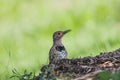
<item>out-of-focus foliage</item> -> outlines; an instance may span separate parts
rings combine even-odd
[[[21,70],[21,72],[25,69],[36,72],[36,75],[38,71],[39,73],[39,69],[42,64],[47,64],[48,62],[48,53],[50,48],[52,44],[52,35],[54,31],[61,30],[72,29],[72,31],[68,34],[64,36],[63,41],[64,44],[69,54],[69,58],[73,58],[82,56],[97,55],[99,52],[104,51],[111,51],[115,49],[120,47],[119,42],[120,44],[120,15],[119,17],[120,9],[120,0],[66,0],[14,0],[0,0],[0,79],[3,80],[7,80],[12,72],[10,71],[14,68]]]
[[[14,78],[14,80],[16,80],[16,78],[20,80],[33,80],[33,79],[35,76],[32,72],[28,73],[27,70],[24,70],[24,73],[20,74],[22,73],[20,73],[15,69],[12,70],[13,74],[10,78],[10,79]]]
[[[93,79],[94,80],[119,80],[120,78],[119,74],[120,76],[120,73],[116,72],[118,73],[111,73],[107,71],[99,73],[98,77]]]

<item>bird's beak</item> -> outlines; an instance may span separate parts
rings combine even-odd
[[[63,34],[65,34],[71,31],[70,29],[68,30],[63,31]]]

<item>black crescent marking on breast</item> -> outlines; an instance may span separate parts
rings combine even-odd
[[[56,48],[55,46],[56,50],[62,52],[60,51],[65,50],[65,47],[64,46],[56,46]]]

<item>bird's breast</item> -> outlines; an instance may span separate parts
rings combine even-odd
[[[55,49],[55,54],[57,59],[63,59],[67,57],[67,54],[64,46],[56,46]]]
[[[56,51],[63,52],[61,51],[65,51],[65,47],[63,46],[57,46],[55,47]]]
[[[63,51],[56,51],[56,58],[59,59],[63,59],[67,57],[67,54],[65,50],[61,50]]]

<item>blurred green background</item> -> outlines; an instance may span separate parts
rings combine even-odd
[[[48,56],[49,50],[52,45],[52,35],[54,31],[61,30],[72,29],[72,31],[66,35],[65,35],[63,39],[63,43],[67,49],[69,58],[75,58],[87,56],[93,56],[97,55],[101,52],[112,51],[120,47],[120,0],[0,0],[0,80],[8,80],[9,78],[12,74],[12,69],[16,68],[18,70],[22,73],[24,69],[34,72],[38,74],[41,66],[48,63]]]

